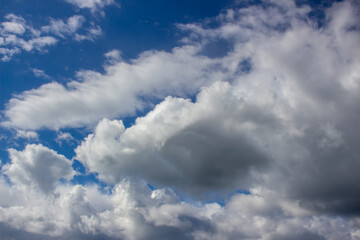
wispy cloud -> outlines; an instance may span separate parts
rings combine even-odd
[[[119,5],[113,0],[65,0],[65,1],[78,7],[79,8],[85,9],[89,9],[94,13],[99,11],[103,14],[102,10],[105,6],[114,4]]]
[[[30,68],[30,69],[33,73],[35,77],[40,78],[46,79],[50,79],[52,78],[48,75],[42,70],[35,68]]]

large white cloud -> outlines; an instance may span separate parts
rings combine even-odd
[[[208,69],[211,65],[215,65],[217,61],[198,56],[196,56],[196,47],[186,46],[180,48],[176,48],[170,53],[154,51],[146,52],[130,63],[120,62],[115,65],[106,67],[106,73],[102,74],[91,71],[82,71],[78,73],[78,77],[82,81],[71,81],[65,86],[55,82],[43,85],[39,88],[24,92],[9,101],[5,114],[8,120],[2,123],[4,126],[29,129],[36,129],[43,128],[58,129],[62,127],[72,127],[92,124],[105,117],[111,118],[120,115],[127,115],[148,106],[143,100],[162,98],[168,95],[183,95],[196,92],[204,83],[224,78],[225,73],[214,73]]]

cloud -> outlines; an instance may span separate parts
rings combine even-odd
[[[118,62],[122,61],[121,52],[120,50],[114,49],[104,54],[105,57],[108,62],[108,63],[113,65]]]
[[[137,119],[132,127],[125,129],[121,121],[102,120],[97,127],[76,150],[78,159],[91,171],[99,173],[99,178],[113,183],[131,174],[163,186],[171,186],[195,195],[202,192],[246,188],[261,185],[278,192],[286,198],[296,201],[304,208],[316,212],[345,215],[359,215],[360,190],[357,183],[360,179],[355,169],[359,168],[357,143],[360,139],[356,119],[357,107],[360,102],[358,95],[359,87],[356,75],[360,57],[359,52],[353,51],[360,36],[355,27],[356,13],[350,2],[337,3],[326,12],[329,20],[326,26],[320,30],[310,20],[302,21],[309,11],[308,7],[298,8],[290,4],[287,13],[282,13],[278,7],[264,8],[254,6],[237,12],[229,11],[218,17],[223,22],[217,29],[209,28],[205,25],[186,25],[194,32],[189,41],[195,41],[201,34],[207,42],[211,38],[224,38],[234,41],[234,49],[221,58],[202,57],[210,63],[216,62],[226,66],[227,77],[231,77],[228,83],[215,82],[212,86],[202,88],[195,103],[185,99],[168,97],[145,116]],[[242,62],[246,59],[251,59],[251,70],[242,71]],[[214,74],[220,72],[205,65],[205,72]],[[263,21],[276,16],[275,20]]]
[[[84,34],[80,34],[76,33],[74,37],[74,40],[78,41],[82,41],[86,40],[93,41],[98,38],[98,37],[102,35],[102,31],[101,27],[92,25],[92,27],[88,28],[86,33]]]
[[[39,136],[38,135],[36,132],[32,131],[17,130],[17,132],[15,138],[19,138],[32,139],[38,139]]]
[[[29,69],[33,72],[34,76],[38,78],[50,79],[52,78],[48,75],[42,70],[35,68],[31,68]]]
[[[58,180],[62,178],[69,179],[73,177],[73,171],[71,166],[71,162],[62,155],[57,154],[56,152],[40,144],[36,145],[34,144],[30,144],[22,151],[18,151],[14,149],[9,149],[9,153],[11,162],[3,166],[2,170],[9,178],[12,182],[20,186],[24,186],[32,188],[39,189],[45,193],[51,192],[54,188]]]
[[[359,159],[359,75],[360,53],[357,49],[360,40],[358,6],[351,2],[335,3],[324,11],[326,21],[319,28],[316,20],[309,18],[310,7],[287,1],[270,1],[266,4],[225,10],[213,20],[178,26],[188,33],[183,45],[170,51],[149,51],[128,62],[118,61],[106,66],[104,73],[80,71],[76,80],[65,86],[55,82],[21,93],[10,100],[5,111],[6,120],[1,124],[18,129],[60,128],[97,125],[75,150],[77,159],[102,182],[81,186],[63,180],[73,176],[70,160],[41,145],[28,145],[23,151],[9,150],[12,162],[3,166],[0,185],[0,222],[6,223],[0,227],[8,236],[30,232],[32,237],[45,236],[55,239],[93,238],[128,239],[359,239],[360,192]],[[119,118],[146,108],[152,108],[127,129]],[[219,52],[214,52],[213,43],[227,45]],[[223,205],[211,201],[217,197],[223,199]],[[117,56],[115,51],[107,57]],[[52,171],[40,171],[43,167]],[[195,95],[195,101],[188,98]]]
[[[5,16],[6,22],[2,22],[1,25],[0,33],[3,34],[9,33],[13,34],[22,35],[25,31],[26,26],[25,24],[25,20],[21,17],[19,17],[13,14],[9,14]]]
[[[58,36],[63,38],[67,35],[71,35],[75,33],[83,24],[85,20],[86,19],[82,16],[78,15],[74,15],[74,16],[68,18],[66,22],[66,23],[61,19],[56,19],[58,20],[52,19],[50,20],[50,24],[46,26],[41,27],[41,30],[46,33],[52,33]]]
[[[43,85],[39,88],[24,92],[11,99],[5,111],[6,121],[2,123],[4,126],[31,129],[47,128],[54,129],[69,127],[82,126],[95,123],[104,117],[112,118],[120,115],[125,116],[147,107],[146,99],[158,99],[170,95],[185,95],[194,93],[205,83],[224,78],[225,73],[214,73],[209,70],[209,66],[218,64],[213,60],[204,58],[196,55],[196,48],[191,46],[179,47],[169,53],[160,51],[151,51],[143,53],[139,58],[135,59],[130,63],[120,62],[110,66],[106,66],[104,74],[91,71],[80,71],[77,75],[79,81],[71,81],[65,86],[55,82]],[[188,71],[183,71],[184,67]]]
[[[357,236],[358,223],[349,219],[337,218],[332,218],[328,216],[315,217],[308,214],[297,215],[289,211],[291,202],[285,202],[277,193],[255,189],[251,190],[251,195],[236,194],[229,200],[228,204],[223,207],[216,203],[200,204],[191,204],[179,200],[177,195],[170,189],[164,188],[152,190],[142,181],[128,179],[120,182],[108,193],[103,193],[95,186],[67,186],[58,186],[55,190],[56,194],[48,196],[40,195],[35,192],[20,192],[14,188],[10,191],[26,195],[28,200],[22,203],[12,204],[5,207],[2,199],[0,211],[1,222],[8,222],[0,226],[6,237],[14,236],[18,239],[28,239],[32,237],[36,239],[94,239],[98,238],[105,239],[235,239],[243,238],[248,239],[300,239],[304,236],[308,239],[328,239],[333,240],[345,238],[350,235]],[[1,192],[9,191],[10,186],[1,182]]]
[[[100,178],[111,182],[116,182],[120,179],[130,176],[139,176],[155,183],[163,185],[177,187],[188,192],[201,193],[213,190],[225,191],[229,188],[239,187],[248,188],[247,182],[252,170],[256,170],[265,166],[268,160],[257,146],[253,144],[245,132],[246,128],[246,121],[252,120],[244,116],[243,123],[239,118],[243,111],[247,113],[249,106],[233,95],[229,83],[215,83],[214,85],[203,90],[198,96],[196,103],[192,103],[188,100],[177,98],[167,98],[144,117],[138,118],[132,127],[125,129],[121,121],[104,119],[96,127],[94,134],[89,135],[83,143],[75,150],[78,160],[82,161],[89,170],[98,173]],[[253,117],[266,117],[266,113],[260,114]]]
[[[100,27],[92,23],[90,27],[83,30],[81,29],[85,22],[85,17],[78,15],[70,16],[64,23],[64,19],[50,19],[50,23],[37,29],[33,28],[31,24],[27,24],[24,18],[11,14],[5,16],[5,22],[0,23],[0,53],[2,56],[1,61],[10,61],[13,55],[18,54],[23,50],[28,52],[33,51],[37,51],[42,52],[46,50],[46,47],[56,45],[60,40],[71,39],[78,41],[88,40],[93,41],[101,35],[102,31]]]
[[[114,0],[65,0],[65,1],[78,7],[79,8],[87,8],[94,12],[98,10],[103,8],[108,5],[114,4]]]
[[[74,137],[68,132],[59,132],[55,140],[60,146],[63,142],[70,143],[74,141]]]

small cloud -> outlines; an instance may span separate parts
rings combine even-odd
[[[50,24],[41,28],[42,31],[48,33],[52,33],[62,38],[66,38],[64,36],[71,35],[77,31],[82,26],[85,21],[84,17],[80,15],[75,15],[73,16],[68,18],[66,22],[65,22],[61,19],[51,19]]]
[[[62,145],[63,142],[65,142],[69,144],[70,143],[74,140],[74,137],[68,132],[59,132],[55,140],[59,145]]]
[[[65,1],[78,7],[79,8],[86,9],[84,8],[89,9],[93,12],[103,8],[108,5],[115,4],[114,0],[65,0]]]
[[[85,34],[80,34],[76,33],[74,37],[74,40],[78,41],[82,41],[86,40],[93,41],[98,37],[102,35],[102,30],[100,26],[94,26],[90,28],[89,28]]]
[[[38,137],[39,137],[37,133],[33,131],[17,130],[16,136],[15,137],[16,139],[20,138],[27,139],[38,139]]]
[[[50,79],[52,78],[48,75],[42,70],[35,68],[31,68],[30,70],[32,71],[35,77],[40,78],[46,79]]]
[[[122,51],[114,49],[104,54],[105,57],[110,64],[114,64],[114,63],[122,61],[121,52]]]

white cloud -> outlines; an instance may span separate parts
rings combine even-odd
[[[35,68],[31,68],[29,69],[33,72],[34,76],[38,78],[50,79],[52,78],[48,75],[42,70]]]
[[[74,36],[74,40],[78,41],[82,41],[86,40],[93,41],[97,38],[102,35],[102,31],[101,27],[97,26],[93,26],[90,28],[88,28],[85,34],[80,34],[76,33]]]
[[[64,86],[55,82],[43,85],[39,88],[21,93],[15,98],[11,99],[5,114],[9,120],[1,124],[11,127],[17,126],[26,129],[37,129],[43,127],[57,129],[67,126],[81,126],[94,123],[104,117],[111,118],[120,115],[132,114],[146,106],[142,99],[151,98],[161,98],[170,94],[175,95],[183,95],[196,92],[205,83],[224,78],[225,73],[219,72],[215,73],[210,71],[209,67],[217,64],[216,60],[208,59],[196,55],[196,48],[189,46],[176,48],[170,53],[154,51],[146,52],[130,63],[122,62],[112,66],[106,66],[106,72],[102,74],[90,71],[82,71],[77,74],[79,81],[73,81]]]
[[[82,30],[85,22],[85,18],[79,15],[75,15],[68,18],[65,22],[61,19],[51,19],[49,25],[42,26],[38,29],[33,28],[31,25],[27,24],[24,18],[11,14],[5,16],[6,21],[1,23],[0,24],[0,56],[2,61],[9,61],[13,55],[21,53],[22,50],[29,52],[33,50],[43,52],[49,46],[56,45],[60,39],[73,39],[77,41],[81,41],[88,40],[93,41],[102,34],[101,28],[93,23],[87,29]]]
[[[14,34],[22,35],[25,31],[26,29],[25,20],[21,17],[19,17],[13,14],[9,14],[5,16],[6,22],[2,22],[1,24],[0,33],[1,35],[9,33]]]
[[[25,31],[25,29],[23,25],[19,23],[13,22],[4,22],[0,25],[2,25],[3,29],[2,29],[4,32],[17,34],[22,35]]]
[[[74,137],[68,132],[59,132],[55,140],[57,143],[61,145],[63,142],[70,143],[73,141],[74,141]]]
[[[118,62],[122,61],[121,52],[120,50],[114,49],[110,51],[104,54],[104,55],[107,60],[109,64],[114,64]]]
[[[42,239],[35,234],[40,234],[47,239],[69,238],[90,239],[96,238],[107,239],[203,239],[237,239],[247,237],[244,239],[327,239],[332,240],[343,239],[350,235],[357,236],[358,223],[346,218],[333,218],[329,216],[322,216],[316,217],[306,214],[300,216],[289,213],[283,206],[287,204],[275,192],[265,192],[255,188],[250,195],[237,194],[230,199],[228,204],[223,207],[216,203],[200,204],[192,204],[180,201],[174,192],[169,189],[162,189],[150,190],[143,181],[125,180],[115,185],[110,194],[103,193],[95,186],[58,186],[54,195],[46,196],[27,191],[21,192],[0,181],[0,193],[26,194],[27,201],[15,203],[10,201],[6,207],[4,197],[0,201],[0,222],[7,222],[8,226],[1,226],[3,237],[8,237],[9,232],[21,239]],[[20,238],[21,232],[15,229],[22,229],[26,231],[26,237]]]
[[[8,176],[11,181],[21,187],[28,187],[41,190],[46,193],[51,192],[55,187],[55,185],[60,178],[68,179],[73,177],[73,171],[71,166],[71,162],[62,155],[57,154],[56,152],[41,145],[30,144],[22,151],[18,151],[14,149],[9,149],[9,153],[11,162],[3,166],[2,171]]]
[[[32,131],[17,130],[17,132],[15,138],[19,138],[32,139],[38,139],[39,136],[38,135],[36,132]]]
[[[108,5],[114,4],[114,0],[65,0],[65,1],[74,5],[80,8],[87,8],[92,10],[90,11],[95,11],[104,7]]]
[[[46,33],[52,33],[63,38],[66,36],[74,34],[82,26],[85,21],[84,17],[79,15],[75,15],[73,16],[68,18],[66,22],[65,22],[61,19],[51,19],[50,24],[46,26],[41,27],[41,30]]]

